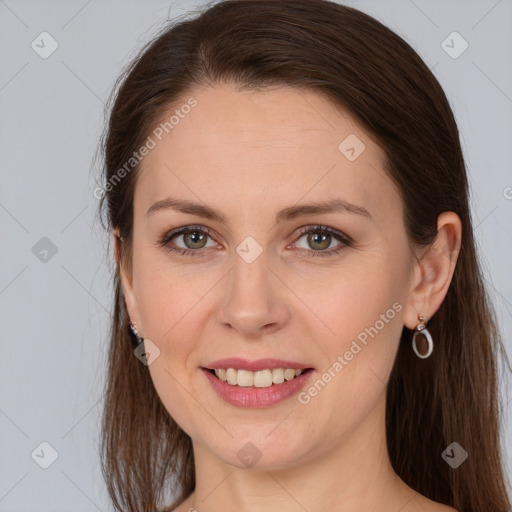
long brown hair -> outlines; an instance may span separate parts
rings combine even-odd
[[[352,114],[386,152],[385,170],[399,189],[404,205],[404,222],[411,247],[430,245],[436,236],[438,214],[451,210],[460,216],[463,231],[460,254],[447,295],[428,326],[437,347],[431,357],[420,363],[410,350],[411,331],[404,327],[401,342],[388,385],[386,423],[389,454],[394,470],[409,486],[429,498],[464,512],[504,512],[510,507],[500,445],[500,418],[498,389],[499,355],[508,364],[493,307],[487,293],[477,255],[470,213],[468,182],[456,121],[442,87],[416,52],[400,37],[366,13],[326,0],[225,0],[167,26],[145,46],[118,79],[109,100],[110,116],[100,145],[104,162],[99,213],[107,230],[117,229],[124,240],[122,259],[130,263],[134,189],[140,162],[125,165],[142,145],[161,116],[195,85],[233,82],[246,89],[278,84],[315,90]],[[191,439],[175,422],[158,398],[147,368],[136,359],[127,329],[128,317],[117,264],[113,276],[115,299],[113,307],[101,439],[102,471],[115,508],[130,512],[170,510],[184,501],[196,486]],[[454,441],[468,452],[469,458],[455,470],[442,459],[441,452]],[[169,489],[174,503],[166,508],[164,504]]]

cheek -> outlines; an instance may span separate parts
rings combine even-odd
[[[387,383],[392,369],[402,328],[400,319],[399,304],[395,303],[395,308],[384,309],[383,313],[387,323],[379,317],[381,309],[377,307],[373,310],[369,309],[359,315],[359,325],[355,318],[350,318],[343,325],[341,321],[334,327],[339,329],[337,337],[328,343],[323,339],[324,352],[329,354],[329,361],[319,372],[318,378],[306,388],[300,398],[305,418],[314,419],[314,423],[325,427],[325,438],[333,441],[341,435],[347,436],[359,429],[362,424],[372,413],[385,396]]]
[[[141,277],[141,286],[139,290],[140,312],[147,335],[158,347],[160,351],[159,357],[148,367],[154,387],[166,410],[183,430],[189,435],[194,437],[198,435],[196,428],[198,422],[190,419],[204,416],[204,411],[193,397],[199,396],[192,387],[193,382],[192,373],[198,371],[194,353],[203,328],[201,321],[201,299],[211,286],[196,278],[192,280],[172,272],[159,271],[151,272],[148,266],[145,275]]]
[[[202,318],[199,314],[201,303],[215,285],[219,278],[219,273],[210,272],[203,267],[193,269],[193,265],[178,265],[159,255],[142,255],[135,273],[136,279],[136,298],[141,316],[142,323],[148,336],[164,349],[171,344],[186,345],[183,338],[183,331],[189,332],[195,330],[199,332]]]
[[[386,256],[383,254],[378,256],[374,255],[365,262],[363,257],[353,265],[349,263],[335,270],[329,269],[321,276],[319,272],[306,287],[303,280],[296,283],[295,290],[300,290],[300,298],[310,308],[314,315],[307,315],[309,327],[314,334],[313,323],[318,324],[323,341],[331,353],[342,353],[348,349],[352,340],[359,339],[362,343],[371,336],[368,330],[379,339],[385,338],[394,340],[398,329],[390,330],[391,320],[395,319],[402,308],[398,303],[401,277],[387,260]]]
[[[160,357],[149,366],[149,370],[155,390],[161,401],[165,409],[182,430],[194,439],[201,435],[201,428],[205,418],[205,409],[200,403],[201,398],[195,399],[198,395],[191,387],[189,382],[186,377],[175,370],[173,366],[169,364],[168,359],[163,352]],[[174,357],[180,357],[178,353]]]
[[[401,280],[400,271],[392,270],[394,266],[383,254],[378,263],[345,270],[329,280],[329,287],[323,288],[323,294],[316,291],[307,297],[328,329],[330,334],[317,336],[316,343],[323,348],[325,363],[320,372],[318,385],[311,392],[311,405],[319,408],[314,414],[335,416],[337,422],[348,423],[371,409],[384,390],[391,371],[403,327],[399,289]],[[340,406],[332,410],[328,407],[329,402]],[[347,410],[352,411],[348,418]]]

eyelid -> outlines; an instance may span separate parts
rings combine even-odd
[[[338,255],[346,248],[352,248],[354,245],[352,238],[342,232],[330,227],[318,224],[316,225],[309,225],[299,228],[299,233],[296,235],[295,240],[291,245],[296,244],[304,235],[312,233],[327,233],[340,243],[333,248],[325,250],[318,250],[298,248],[298,250],[308,258],[329,257],[334,257]]]
[[[305,234],[312,232],[326,232],[340,239],[348,245],[354,243],[351,237],[340,231],[336,229],[326,226],[319,224],[308,224],[308,225],[298,228],[299,230],[296,235],[296,239],[301,238]]]
[[[217,236],[216,232],[210,228],[202,225],[186,225],[164,233],[159,239],[158,245],[164,247],[173,239],[189,232],[197,231],[205,234],[214,240]],[[193,252],[197,252],[200,250],[177,248],[179,249],[188,250]]]
[[[353,239],[342,232],[330,227],[317,224],[309,224],[300,227],[295,235],[293,242],[286,247],[293,245],[306,234],[317,232],[322,232],[327,233],[334,237],[340,244],[333,249],[316,251],[299,248],[298,250],[304,253],[313,253],[308,255],[312,257],[321,256],[327,256],[336,254],[344,247],[352,247],[354,243]],[[199,256],[203,255],[205,248],[195,249],[186,249],[179,247],[175,248],[167,247],[168,244],[172,239],[187,233],[195,231],[202,232],[215,241],[217,235],[215,231],[203,225],[186,225],[166,233],[160,238],[159,245],[174,253],[185,255]]]

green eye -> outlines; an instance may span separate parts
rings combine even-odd
[[[317,226],[312,227],[307,227],[300,232],[299,236],[299,240],[306,235],[306,241],[307,247],[301,247],[308,256],[313,257],[321,256],[320,257],[335,255],[340,252],[343,248],[352,246],[352,240],[348,237],[339,232],[327,227]],[[330,246],[334,238],[340,243],[331,250],[327,250]]]
[[[346,247],[350,247],[354,244],[351,238],[331,228],[318,225],[313,226],[308,226],[302,229],[297,240],[306,237],[306,247],[302,246],[301,251],[309,257],[325,256],[334,256]],[[211,245],[207,245],[208,238],[212,238],[212,232],[207,228],[200,226],[186,226],[167,234],[161,239],[159,244],[170,252],[177,254],[191,256],[199,256],[204,255],[204,251],[200,250],[216,245],[213,239]],[[328,250],[334,239],[339,242],[334,249]],[[183,245],[178,245],[172,240],[178,240],[181,236]]]
[[[208,235],[203,232],[199,232],[198,230],[195,230],[179,235],[183,237],[184,244],[191,249],[199,249],[204,247],[206,243],[206,239]]]
[[[208,246],[206,245],[208,237],[211,237],[211,232],[206,228],[198,226],[187,226],[168,234],[160,241],[160,245],[169,251],[177,254],[194,256],[202,254],[200,250]],[[177,245],[173,242],[171,245],[171,240],[179,239],[181,236],[184,246]]]

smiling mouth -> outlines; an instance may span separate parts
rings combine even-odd
[[[203,368],[221,381],[234,387],[268,388],[274,386],[278,386],[284,382],[290,381],[308,373],[312,368],[301,369],[285,368],[277,368],[260,370],[255,372],[247,370],[231,368],[221,368],[217,369]]]

